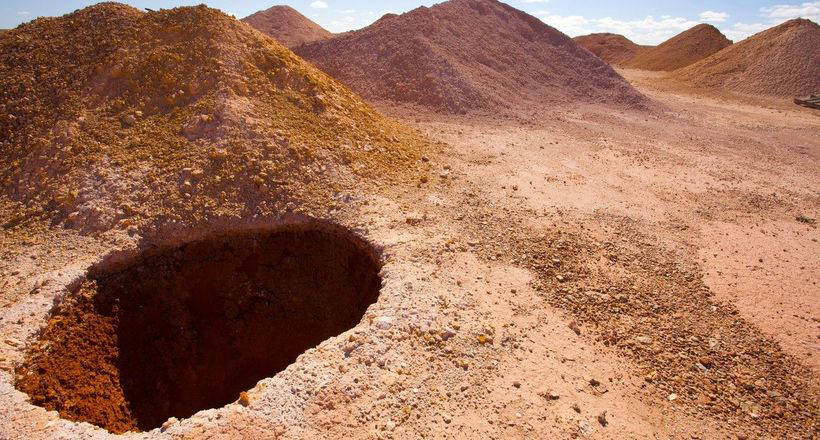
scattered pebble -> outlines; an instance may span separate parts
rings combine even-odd
[[[604,411],[597,416],[597,420],[601,426],[605,427],[608,425],[608,421],[606,417],[608,411]]]

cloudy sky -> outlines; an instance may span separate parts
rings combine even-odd
[[[804,17],[820,23],[820,1],[786,3],[762,0],[693,0],[685,2],[678,0],[631,0],[627,2],[611,0],[507,0],[508,3],[540,18],[548,24],[572,36],[596,32],[621,33],[639,44],[656,44],[699,23],[710,23],[718,27],[728,38],[737,41],[757,32],[795,17]],[[332,32],[340,32],[366,26],[387,12],[401,13],[422,5],[429,6],[439,1],[401,0],[273,0],[121,0],[136,7],[157,9],[204,3],[239,17],[243,17],[276,4],[290,5]],[[40,16],[55,16],[64,14],[97,2],[85,0],[2,0],[0,6],[0,28],[11,28]]]

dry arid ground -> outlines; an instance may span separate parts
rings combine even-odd
[[[816,111],[773,100],[695,95],[654,73],[623,71],[625,78],[656,103],[641,111],[588,104],[574,108],[561,105],[516,119],[445,115],[380,106],[427,137],[378,115],[345,88],[250,29],[232,24],[236,64],[213,63],[225,82],[212,92],[229,105],[271,95],[265,114],[292,116],[284,126],[305,148],[269,141],[251,116],[225,104],[222,117],[235,155],[206,153],[205,130],[191,130],[168,172],[151,176],[135,209],[115,211],[107,196],[131,197],[135,191],[112,188],[143,176],[108,176],[100,164],[98,180],[85,182],[99,200],[64,199],[71,208],[94,202],[84,216],[48,217],[53,208],[45,201],[38,218],[21,216],[17,205],[2,198],[0,217],[0,439],[79,438],[121,438],[444,439],[814,439],[820,435],[820,269],[817,221],[820,208],[820,120]],[[103,133],[155,127],[135,112],[100,120]],[[278,66],[279,78],[257,77],[258,90],[246,90],[247,71],[256,72],[251,61]],[[283,203],[268,205],[267,173],[288,179],[268,181],[288,191]],[[284,100],[266,80],[294,82],[301,93]],[[219,24],[234,21],[202,9],[178,12]],[[262,167],[282,163],[286,153],[305,155],[284,172]],[[140,26],[164,28],[161,13],[138,19]],[[212,119],[203,113],[186,126],[208,128]],[[124,165],[141,160],[129,146],[121,156]],[[340,147],[335,138],[346,128],[353,141]],[[66,179],[88,174],[76,166],[73,174],[52,173]],[[142,36],[124,27],[123,42]],[[43,157],[24,157],[36,171]],[[187,168],[221,161],[230,166]],[[178,168],[191,174],[191,179],[176,179]],[[171,122],[182,124],[191,115],[182,113]]]
[[[439,142],[420,161],[435,171],[412,183],[338,194],[339,206],[327,216],[382,248],[382,293],[356,326],[309,349],[284,371],[257,384],[234,403],[180,420],[172,419],[147,432],[124,434],[130,438],[490,438],[817,439],[820,323],[820,237],[815,220],[820,206],[820,121],[816,111],[774,102],[767,106],[670,90],[656,74],[627,71],[622,73],[643,92],[666,107],[654,113],[619,111],[591,106],[512,121],[443,116],[383,107]],[[117,249],[150,248],[151,241],[115,231],[82,235],[70,229],[46,229],[23,238],[3,233],[0,363],[0,438],[105,438],[111,434],[90,424],[71,422],[28,402],[28,396],[14,387],[14,371],[54,304],[91,263]],[[275,220],[230,221],[236,227],[275,227]],[[174,240],[200,236],[214,225],[202,225],[201,230],[174,236]]]

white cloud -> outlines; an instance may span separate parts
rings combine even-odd
[[[328,8],[328,4],[324,1],[320,0],[316,0],[309,4],[311,8],[320,9],[324,9]]]
[[[731,28],[722,30],[723,33],[730,39],[735,42],[740,41],[748,37],[771,27],[771,24],[757,23],[746,24],[746,23],[740,22],[733,24]]]
[[[16,14],[22,16],[28,15],[31,13],[28,11],[17,11]]]
[[[708,10],[703,12],[699,14],[700,19],[707,22],[725,22],[729,15],[728,13],[724,12],[719,12]]]
[[[760,17],[764,20],[754,23],[745,23],[739,22],[732,25],[731,28],[724,30],[724,34],[729,38],[736,42],[762,31],[780,24],[791,19],[800,17],[807,18],[816,22],[820,20],[820,1],[808,2],[796,5],[783,4],[760,8]]]
[[[820,1],[815,2],[808,2],[797,5],[791,5],[785,4],[768,7],[764,7],[760,9],[761,15],[766,18],[780,22],[799,17],[806,18],[816,21],[820,20]]]
[[[609,32],[621,34],[639,44],[658,44],[673,36],[700,23],[683,17],[662,16],[658,19],[652,16],[648,16],[641,20],[626,21],[608,17],[593,19],[589,19],[582,16],[563,16],[550,13],[546,11],[539,11],[534,14],[539,16],[544,22],[571,36],[575,36],[592,33],[603,32]]]

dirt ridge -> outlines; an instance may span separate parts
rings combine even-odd
[[[293,47],[302,44],[331,38],[333,34],[288,5],[277,5],[267,9],[259,11],[240,20],[275,39],[287,47]]]
[[[620,65],[627,62],[641,52],[649,49],[653,46],[638,45],[622,35],[610,33],[595,33],[584,35],[573,38],[576,42],[606,62],[613,65]]]
[[[464,113],[477,110],[519,112],[537,103],[539,107],[585,103],[601,103],[621,108],[645,108],[649,102],[608,65],[582,48],[570,38],[537,18],[495,0],[452,0],[429,7],[421,7],[401,15],[387,15],[368,27],[338,35],[331,39],[298,47],[296,52],[369,99],[413,104],[451,113]]]
[[[654,71],[670,71],[687,66],[711,55],[732,44],[731,40],[727,39],[717,28],[708,24],[700,24],[673,37],[657,46],[638,53],[623,65],[626,67]]]
[[[0,36],[0,139],[0,184],[3,196],[22,206],[10,225],[34,218],[43,218],[52,224],[100,232],[114,227],[124,229],[155,215],[178,220],[215,216],[284,211],[290,205],[330,204],[334,188],[365,175],[398,177],[416,172],[412,162],[425,142],[415,131],[382,116],[345,87],[277,43],[222,12],[201,6],[144,13],[132,7],[114,3],[102,3],[60,18],[41,18]]]
[[[699,89],[723,90],[752,95],[789,97],[820,92],[820,57],[817,53],[817,47],[820,47],[820,26],[808,19],[794,19],[754,35],[734,45],[728,47],[692,65],[673,73],[672,78],[682,81]]]

